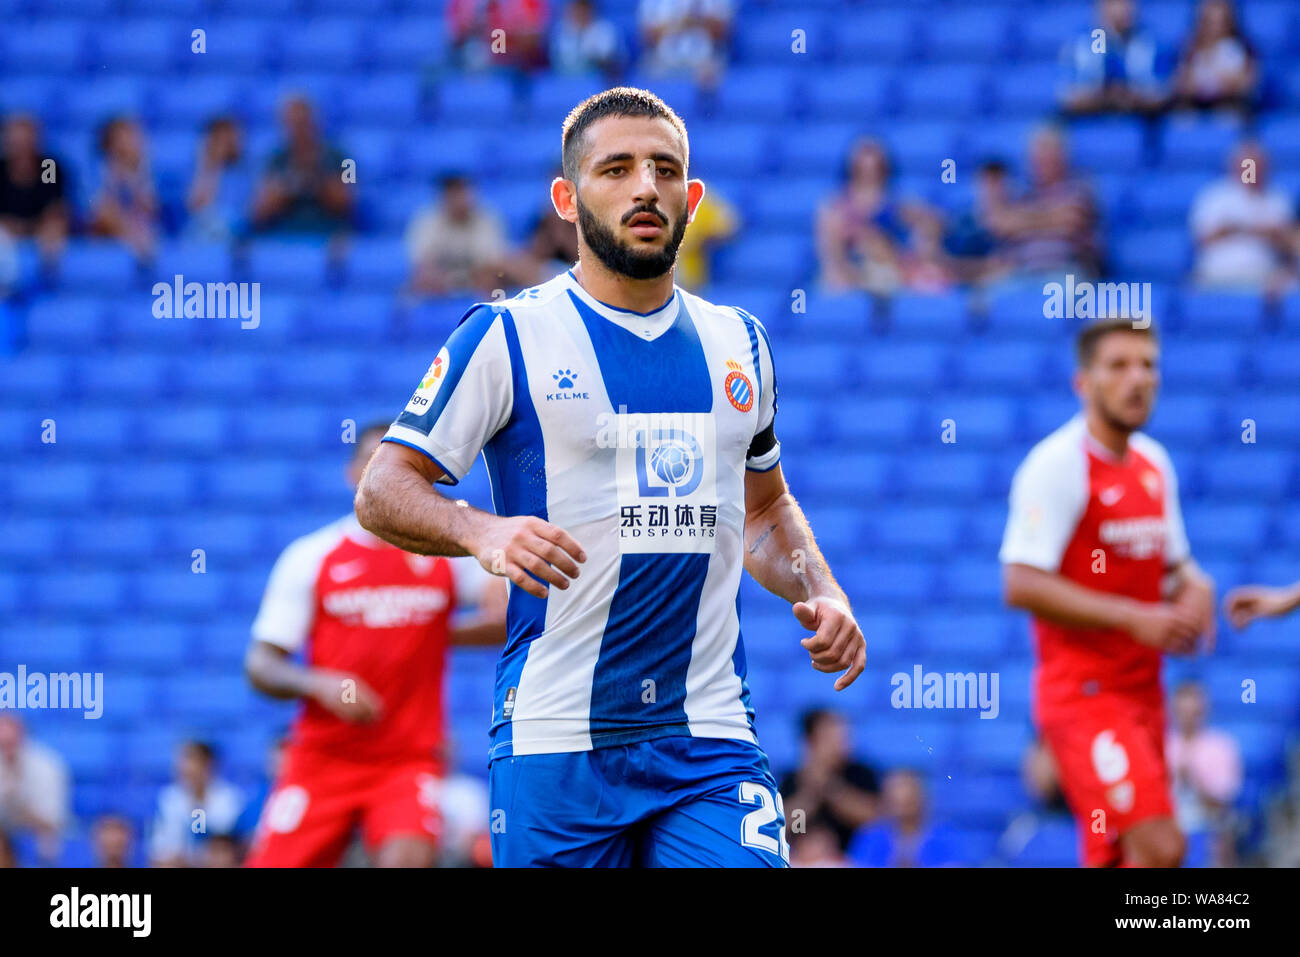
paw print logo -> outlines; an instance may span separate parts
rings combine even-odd
[[[553,376],[557,383],[557,387],[563,389],[570,389],[574,387],[574,381],[579,374],[569,369],[562,369]]]

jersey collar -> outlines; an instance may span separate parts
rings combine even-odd
[[[672,295],[663,305],[647,313],[642,313],[610,305],[597,299],[584,289],[570,268],[565,274],[569,289],[596,313],[642,339],[653,341],[673,326],[678,316],[681,308],[679,289],[674,286]]]

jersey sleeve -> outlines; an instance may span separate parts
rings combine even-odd
[[[765,329],[759,321],[743,310],[736,310],[745,322],[754,357],[754,364],[758,379],[758,414],[755,433],[746,454],[746,468],[752,471],[768,471],[776,466],[780,459],[780,444],[775,433],[775,417],[777,409],[777,386],[770,340]]]
[[[316,583],[327,546],[327,538],[318,533],[298,540],[285,549],[273,567],[252,630],[254,640],[266,642],[293,653],[302,649],[312,628],[316,606]]]
[[[383,439],[412,447],[432,459],[444,473],[438,482],[454,486],[462,479],[489,440],[508,422],[513,405],[512,367],[502,317],[491,305],[479,305],[467,312],[422,378],[411,398]]]
[[[1008,519],[999,556],[1001,564],[1021,564],[1056,573],[1087,504],[1088,490],[1085,459],[1059,446],[1040,446],[1032,451],[1015,473],[1010,494]]]

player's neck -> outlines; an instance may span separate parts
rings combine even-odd
[[[1117,428],[1107,421],[1094,410],[1089,409],[1085,415],[1085,422],[1088,433],[1094,441],[1118,459],[1123,459],[1127,453],[1130,432]]]
[[[674,272],[671,268],[662,276],[643,280],[635,279],[615,273],[599,262],[593,264],[591,260],[581,260],[573,267],[573,273],[580,286],[595,299],[610,306],[640,313],[648,313],[663,307],[673,295],[674,281]]]

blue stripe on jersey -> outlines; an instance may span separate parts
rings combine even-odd
[[[679,302],[679,311],[672,327],[653,340],[647,341],[599,314],[570,290],[568,294],[583,321],[595,353],[601,376],[614,412],[643,413],[712,412],[713,395],[707,363],[694,322],[683,302]]]
[[[546,521],[548,515],[544,447],[540,423],[532,400],[514,317],[507,309],[500,312],[511,364],[514,404],[507,425],[489,441],[483,453],[491,484],[494,508],[499,516],[533,515]],[[507,608],[507,644],[498,663],[491,734],[494,749],[512,742],[511,724],[503,712],[509,689],[517,689],[532,640],[543,632],[545,625],[546,601],[512,585]]]
[[[739,677],[741,685],[741,701],[746,713],[750,730],[754,732],[754,723],[755,713],[751,703],[750,690],[747,681],[747,657],[744,647],[742,631],[738,628],[736,646],[732,657],[734,673]],[[741,599],[738,591],[735,605],[738,623],[740,621],[741,609]]]
[[[773,415],[777,410],[779,395],[776,380],[775,354],[772,348],[770,337],[765,327],[746,311],[737,307],[737,311],[745,318],[748,324],[752,324],[765,343],[773,369],[772,393],[773,399]],[[755,358],[755,369],[759,369],[757,352]],[[761,380],[761,372],[759,374]]]
[[[758,339],[755,327],[756,324],[752,316],[743,310],[737,309],[744,322],[750,343],[754,371],[757,380],[755,389],[760,396],[762,392],[762,375],[761,360]]]
[[[593,676],[590,711],[590,731],[594,747],[607,747],[672,734],[690,734],[685,709],[687,671],[690,663],[700,600],[711,555],[705,554],[624,554],[621,559],[619,582],[611,604]]]
[[[418,430],[428,435],[453,394],[474,353],[496,319],[497,313],[494,307],[480,304],[473,307],[463,316],[445,344],[448,354],[448,374],[429,408],[419,415],[403,410],[396,420],[398,424]]]

